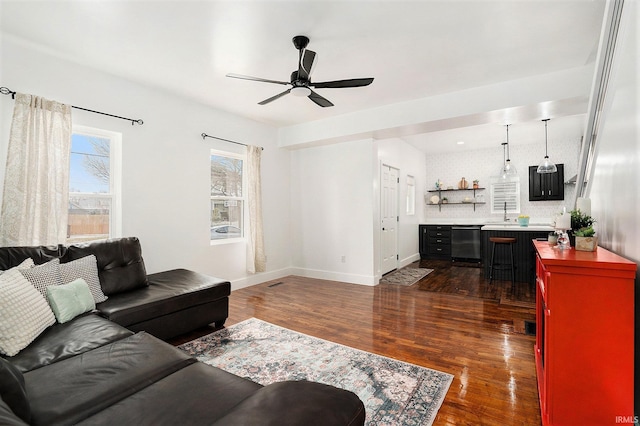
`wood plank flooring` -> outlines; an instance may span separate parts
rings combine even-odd
[[[413,286],[383,284],[373,287],[291,276],[232,292],[227,326],[254,317],[300,332],[363,350],[453,374],[454,379],[434,424],[439,425],[540,425],[540,419],[533,351],[534,337],[524,333],[524,323],[535,319],[534,308],[500,303],[504,293],[511,292],[511,282],[495,281],[491,287],[483,278],[481,269],[456,266],[450,262],[422,262],[421,266],[436,270]],[[517,283],[516,296],[519,291],[525,300],[532,290],[519,288],[527,284]],[[197,336],[189,334],[171,343],[177,344]],[[196,333],[203,334],[212,331],[206,328]]]

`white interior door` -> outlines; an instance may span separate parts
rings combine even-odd
[[[397,229],[399,217],[398,216],[398,188],[399,184],[398,175],[398,169],[386,165],[382,165],[381,178],[381,247],[381,273],[384,274],[396,269],[398,265],[398,238]]]

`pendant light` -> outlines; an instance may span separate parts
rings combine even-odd
[[[515,176],[517,175],[517,171],[515,167],[511,164],[510,160],[509,141],[509,125],[506,125],[506,138],[507,158],[504,167],[505,174],[508,176]]]
[[[537,173],[544,174],[553,173],[557,172],[557,167],[554,163],[549,160],[548,151],[547,123],[551,119],[544,119],[541,121],[545,122],[545,157],[539,165],[537,169]]]

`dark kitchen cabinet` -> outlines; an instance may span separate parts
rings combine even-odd
[[[564,200],[564,164],[557,164],[557,172],[548,174],[541,174],[537,173],[537,166],[529,166],[529,201],[558,200]]]
[[[419,225],[420,239],[420,254],[422,259],[451,259],[451,226],[447,225]]]

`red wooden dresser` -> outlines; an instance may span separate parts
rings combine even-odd
[[[596,252],[584,252],[573,249],[563,251],[552,247],[545,241],[533,241],[537,255],[536,264],[537,286],[535,355],[542,421],[544,425],[609,425],[633,423],[634,403],[634,283],[637,264],[599,247]]]

